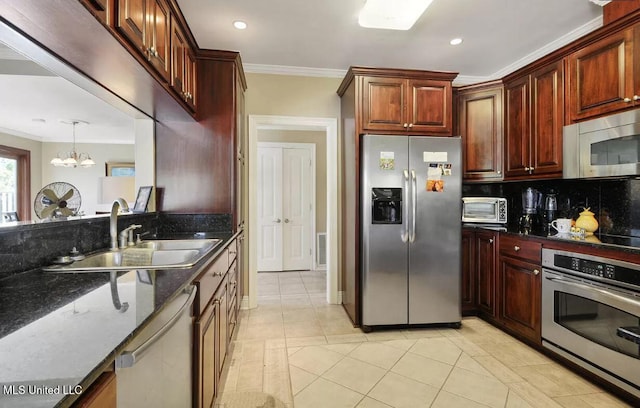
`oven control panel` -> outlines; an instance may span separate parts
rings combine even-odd
[[[543,248],[542,259],[543,267],[576,274],[585,278],[589,278],[600,281],[607,282],[625,287],[635,291],[640,291],[640,265],[623,261],[595,256],[587,254],[548,249]]]
[[[615,280],[616,278],[616,267],[610,264],[598,262],[577,258],[573,257],[575,258],[571,258],[571,270],[595,276]]]

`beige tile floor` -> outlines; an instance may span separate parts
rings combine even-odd
[[[288,407],[302,408],[355,407],[361,408],[416,407],[452,408],[459,407],[499,407],[516,408],[539,407],[627,407],[625,403],[478,318],[465,318],[460,330],[442,328],[384,331],[366,334],[352,326],[342,306],[326,304],[324,272],[299,272],[261,273],[258,278],[259,306],[255,309],[242,311],[239,326],[231,348],[229,368],[223,377],[223,386],[219,406],[224,407],[225,397],[241,392],[263,392],[273,395]]]

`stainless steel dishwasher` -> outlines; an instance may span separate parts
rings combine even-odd
[[[189,286],[162,310],[154,319],[128,346],[116,359],[117,399],[117,408],[164,407],[168,408],[183,407],[190,407],[192,403],[192,325],[191,307],[196,295],[196,286]]]

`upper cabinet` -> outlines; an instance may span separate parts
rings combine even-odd
[[[613,112],[632,108],[640,106],[640,32],[640,28],[636,26],[622,30],[590,44],[571,54],[567,57],[568,97],[568,122],[575,122]]]
[[[459,88],[457,100],[458,126],[462,140],[463,160],[463,180],[468,181],[476,181],[499,180],[503,178],[502,170],[503,118],[503,88],[501,80],[481,85]]]
[[[341,96],[354,80],[356,84],[356,99],[360,108],[356,115],[358,119],[358,133],[377,133],[407,135],[452,135],[452,91],[451,82],[458,74],[427,71],[378,69],[351,67],[338,92]]]
[[[165,0],[116,0],[116,29],[135,46],[165,80],[169,80],[170,66],[170,14],[169,7]]]
[[[556,61],[529,73],[505,80],[505,178],[536,178],[559,177],[562,173],[562,134],[564,122],[564,98],[563,65],[562,61]]]
[[[108,26],[112,24],[113,0],[80,0],[87,8],[99,21]]]
[[[195,59],[180,26],[173,21],[171,25],[171,78],[170,82],[171,86],[178,94],[183,101],[188,104],[191,109],[195,110],[196,106],[196,66]]]

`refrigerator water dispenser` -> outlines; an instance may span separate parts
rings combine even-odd
[[[402,188],[371,188],[372,202],[372,224],[402,224]]]

